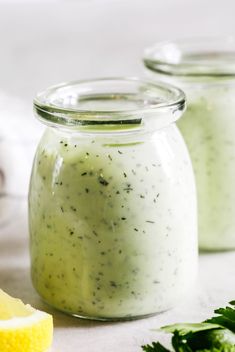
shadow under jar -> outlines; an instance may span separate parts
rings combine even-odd
[[[197,227],[195,189],[192,168],[185,144],[174,122],[181,116],[185,106],[184,94],[176,88],[162,84],[154,84],[136,79],[120,79],[116,78],[70,83],[50,88],[37,96],[34,102],[34,108],[39,119],[48,126],[38,147],[32,172],[29,199],[30,242],[32,279],[34,286],[43,299],[55,308],[79,317],[102,320],[122,320],[143,317],[171,308],[190,291],[194,283],[197,269]]]
[[[235,249],[235,123],[235,42],[230,38],[218,40],[211,38],[202,40],[197,39],[184,41],[160,43],[151,48],[146,50],[144,61],[150,75],[154,79],[172,83],[180,87],[186,92],[188,105],[187,111],[178,123],[189,150],[191,157],[196,178],[198,198],[199,230],[199,244],[201,249],[210,250],[227,250]]]

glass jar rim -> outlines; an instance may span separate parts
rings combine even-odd
[[[52,126],[59,126],[72,127],[88,125],[111,125],[138,124],[139,119],[144,119],[154,115],[156,120],[158,115],[172,115],[172,122],[178,119],[182,112],[185,108],[185,95],[183,91],[172,85],[161,82],[154,82],[134,77],[113,77],[109,78],[97,78],[97,79],[73,81],[53,86],[39,93],[34,100],[34,109],[38,118],[43,122]],[[162,118],[160,125],[169,124],[169,119],[164,122]],[[176,114],[177,110],[181,112],[180,114]]]
[[[159,73],[174,76],[197,77],[218,77],[235,78],[235,37],[230,36],[228,37],[210,37],[186,39],[181,39],[173,41],[165,41],[157,43],[149,48],[145,49],[143,60],[146,67],[151,70]]]

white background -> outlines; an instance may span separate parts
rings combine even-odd
[[[27,2],[21,1],[8,1],[0,2],[0,88],[10,94],[31,99],[37,91],[57,82],[76,79],[112,75],[142,75],[141,59],[144,48],[159,40],[204,36],[230,35],[235,33],[235,23],[234,19],[235,5],[234,0],[121,0],[102,0],[38,1],[32,0]],[[32,104],[30,99],[27,104]]]
[[[36,92],[52,84],[70,80],[106,76],[144,75],[141,59],[144,48],[159,40],[205,36],[235,35],[235,0],[229,0],[115,0],[86,0],[48,1],[44,0],[18,1],[0,1],[0,168],[4,169],[7,175],[6,191],[13,194],[14,198],[0,199],[0,287],[30,303],[39,308],[48,309],[40,300],[31,285],[29,271],[27,216],[26,205],[26,197],[33,152],[41,131],[39,123],[33,122],[32,100]],[[204,254],[200,255],[199,283],[194,296],[180,304],[176,309],[153,318],[122,324],[105,324],[80,321],[54,312],[55,332],[53,352],[140,352],[140,345],[160,336],[150,329],[172,322],[204,319],[212,313],[213,309],[235,298],[235,253],[222,254]]]

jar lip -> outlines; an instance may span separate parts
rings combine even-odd
[[[181,39],[173,41],[165,41],[157,43],[149,48],[145,49],[143,60],[146,67],[151,70],[160,73],[170,75],[190,77],[235,77],[235,37],[230,36],[228,37],[209,37],[201,38]]]
[[[116,124],[135,123],[138,118],[142,119],[154,114],[155,116],[171,110],[184,110],[185,106],[185,95],[183,91],[176,87],[162,82],[155,82],[135,77],[107,77],[94,79],[73,81],[60,84],[51,87],[37,94],[33,102],[35,111],[38,118],[47,124],[54,125],[74,126],[92,124]]]

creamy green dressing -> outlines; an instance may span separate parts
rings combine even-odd
[[[199,227],[199,240],[201,248],[211,250],[230,249],[235,248],[235,157],[235,87],[226,83],[217,85],[212,83],[204,86],[197,85],[191,88],[186,86],[186,91],[188,99],[188,108],[182,119],[177,123],[184,137],[190,152],[196,177],[198,197]]]
[[[191,164],[183,141],[176,127],[172,126],[140,138],[135,136],[116,139],[105,136],[88,136],[83,138],[79,135],[62,133],[48,129],[41,141],[35,159],[30,188],[30,220],[32,277],[35,288],[45,300],[53,306],[66,312],[80,316],[108,319],[128,318],[151,314],[170,308],[192,287],[196,275],[197,259],[197,228],[195,191]]]

